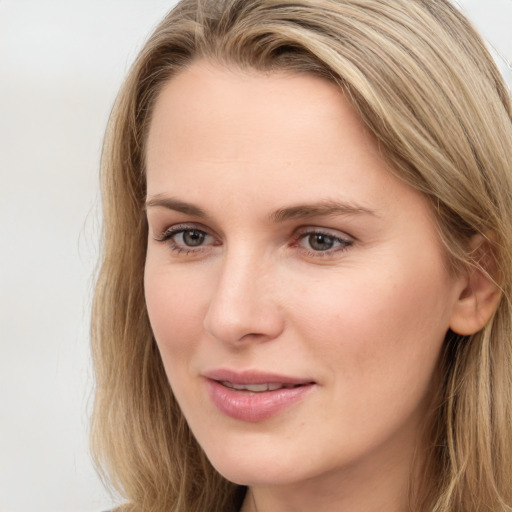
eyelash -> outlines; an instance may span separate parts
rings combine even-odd
[[[328,257],[334,254],[343,252],[353,245],[353,240],[347,237],[346,238],[334,235],[330,232],[319,229],[307,228],[304,230],[297,234],[293,243],[292,246],[296,247],[301,245],[301,242],[312,236],[322,236],[331,240],[333,244],[339,244],[333,248],[330,248],[324,251],[304,248],[303,246],[302,248],[308,256],[315,257]]]
[[[322,236],[327,238],[334,244],[339,244],[335,248],[331,248],[324,251],[319,250],[309,249],[302,247],[302,249],[306,255],[318,258],[332,256],[333,254],[343,252],[353,245],[353,241],[350,237],[345,238],[333,235],[332,233],[320,229],[306,228],[295,235],[291,247],[301,247],[301,242],[311,236]],[[206,237],[214,237],[202,229],[193,225],[176,225],[164,231],[159,237],[155,237],[156,242],[168,243],[172,251],[181,255],[185,255],[196,254],[205,250],[202,244],[196,247],[181,245],[174,240],[174,236],[188,232],[196,232],[201,234]],[[212,244],[216,246],[221,244]]]
[[[155,241],[163,243],[168,243],[172,251],[178,254],[188,255],[192,253],[196,253],[202,251],[202,246],[198,246],[198,248],[184,246],[177,243],[174,239],[175,236],[182,233],[194,231],[212,237],[206,231],[193,225],[177,225],[165,230],[159,237],[155,237]]]

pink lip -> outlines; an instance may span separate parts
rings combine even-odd
[[[309,379],[296,378],[277,374],[254,371],[237,372],[229,370],[220,369],[205,373],[208,392],[212,401],[219,410],[228,416],[242,421],[253,422],[263,421],[277,414],[303,398],[315,386],[315,382]],[[233,389],[222,384],[227,381],[236,384],[280,384],[297,386],[290,388],[282,388],[270,391],[254,392]]]

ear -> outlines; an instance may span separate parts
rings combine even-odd
[[[450,327],[453,332],[462,335],[472,335],[483,328],[495,312],[501,297],[501,291],[496,283],[497,271],[497,265],[489,241],[481,235],[477,235],[471,240],[470,249],[473,263],[468,268],[462,277],[463,281],[463,289],[452,311],[450,322]]]

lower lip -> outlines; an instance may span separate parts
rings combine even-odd
[[[221,412],[230,417],[239,420],[249,422],[257,422],[265,420],[281,412],[300,400],[314,387],[314,384],[308,384],[290,388],[281,388],[276,390],[256,393],[257,392],[242,391],[229,388],[216,381],[208,379],[207,384],[209,394],[212,401]]]

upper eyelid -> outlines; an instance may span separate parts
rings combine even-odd
[[[322,235],[337,241],[342,245],[346,247],[348,246],[352,246],[355,242],[354,238],[347,236],[343,236],[335,235],[331,233],[323,231],[306,231],[301,233],[297,236],[293,242],[293,245],[297,244],[311,235]],[[328,250],[324,252],[329,252]]]
[[[182,252],[186,252],[188,254],[204,252],[208,248],[212,246],[219,245],[215,243],[216,237],[215,235],[200,227],[194,224],[186,223],[172,225],[164,230],[158,237],[154,237],[155,241],[164,243],[170,245],[173,251]],[[177,242],[173,237],[187,231],[199,231],[203,233],[208,237],[213,238],[213,243],[203,244],[196,246],[190,246]]]
[[[316,233],[325,235],[343,240],[356,241],[356,237],[344,231],[338,230],[340,229],[322,227],[318,226],[304,226],[296,230],[297,236],[301,237],[302,235],[306,235],[312,233]]]
[[[200,223],[190,222],[185,222],[183,223],[177,223],[170,226],[164,228],[163,230],[158,231],[162,234],[159,236],[163,236],[169,233],[177,233],[182,231],[191,230],[195,230],[202,231],[211,236],[215,236],[215,234],[208,228]]]
[[[308,225],[301,225],[303,226],[296,227],[291,235],[293,242],[295,242],[303,237],[303,236],[314,233],[323,234],[340,240],[354,242],[358,239],[345,231],[339,229],[322,226]],[[169,234],[173,235],[188,229],[194,229],[205,232],[204,233],[217,239],[223,239],[215,231],[200,222],[189,221],[173,224],[160,231],[157,236],[155,232],[154,238],[158,240],[165,238]]]

